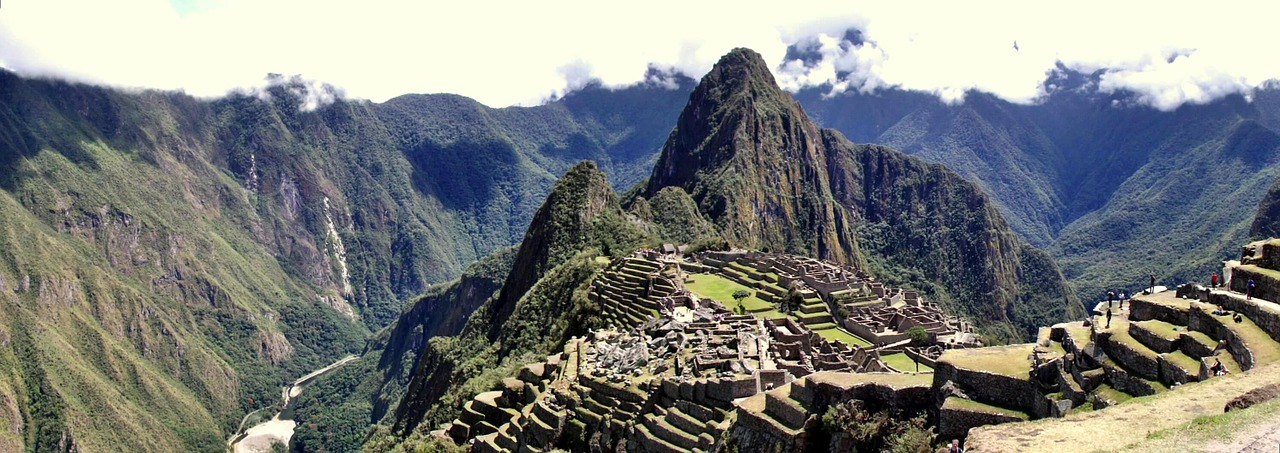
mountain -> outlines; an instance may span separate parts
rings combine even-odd
[[[432,426],[453,419],[461,403],[479,391],[489,388],[533,357],[544,357],[563,345],[570,335],[580,335],[595,324],[592,315],[599,309],[585,298],[586,286],[607,261],[596,260],[604,250],[627,254],[649,238],[644,231],[627,220],[607,179],[594,163],[588,161],[571,168],[558,182],[536,215],[506,277],[502,289],[487,299],[457,336],[433,338],[417,352],[416,366],[404,396],[394,414],[395,433],[408,433],[419,425]],[[414,321],[402,318],[401,322],[409,323]]]
[[[406,95],[381,104],[342,99],[305,111],[306,99],[331,93],[296,79],[274,77],[266,90],[204,101],[178,93],[121,91],[49,80],[27,79],[0,70],[0,305],[0,401],[0,417],[13,429],[0,433],[0,449],[176,451],[221,450],[247,413],[274,403],[279,385],[365,346],[366,335],[400,316],[404,303],[459,275],[469,263],[517,243],[557,176],[583,157],[594,159],[628,185],[644,177],[680,104],[664,100],[682,93],[657,83],[618,91],[594,86],[539,107],[493,109],[454,95]],[[430,310],[430,334],[459,331],[474,306]],[[476,292],[489,288],[482,277],[470,283]],[[660,121],[661,131],[643,131]]]
[[[757,53],[741,49],[724,56],[696,87],[661,153],[643,193],[650,198],[666,187],[679,187],[691,196],[698,206],[735,245],[754,249],[788,251],[853,264],[858,256],[857,243],[851,240],[849,220],[832,202],[831,185],[825,168],[829,160],[819,131],[793,98],[778,88],[770,70]]]
[[[875,274],[910,284],[956,310],[973,316],[1007,338],[1026,337],[1038,326],[1076,313],[1074,297],[1051,259],[1013,234],[995,205],[981,189],[940,165],[931,165],[888,148],[853,144],[837,131],[819,129],[795,100],[780,89],[759,54],[740,48],[723,57],[693,91],[642,192],[650,197],[672,186],[683,190],[734,246],[809,255],[876,269]]]
[[[373,402],[370,419],[376,426],[364,446],[366,450],[438,448],[428,431],[457,417],[468,397],[497,388],[501,379],[563,347],[570,337],[602,323],[598,305],[586,299],[586,290],[611,257],[676,236],[825,256],[862,266],[891,283],[904,283],[977,320],[988,333],[1008,339],[1029,337],[1035,323],[1058,321],[1079,313],[1079,305],[1051,259],[1013,234],[994,205],[977,186],[941,166],[881,146],[855,145],[838,132],[817,128],[793,99],[780,90],[757,52],[738,48],[724,57],[693,91],[648,180],[632,191],[625,214],[601,172],[589,162],[574,167],[560,180],[534,218],[500,290],[485,294],[497,277],[491,275],[484,291],[466,291],[467,276],[418,304],[446,301],[466,306],[486,297],[458,335],[421,341],[415,332],[425,332],[423,311],[414,306],[391,327],[393,339],[366,353],[382,363],[362,383],[350,368],[321,383],[317,396],[336,391],[346,398]],[[347,417],[326,409],[323,395],[299,410],[301,422],[317,427],[299,430],[309,448],[340,448],[326,435],[345,431],[332,424]],[[403,394],[396,387],[406,380],[395,370],[416,362]],[[393,414],[377,408],[399,399]]]
[[[983,93],[970,92],[962,104],[948,105],[927,94],[888,89],[874,93],[849,92],[828,98],[821,89],[802,90],[797,96],[819,124],[843,131],[854,141],[883,144],[950,168],[985,189],[1020,236],[1050,252],[1079,293],[1093,298],[1109,289],[1134,291],[1145,285],[1145,277],[1153,272],[1162,281],[1199,281],[1236,253],[1237,244],[1247,242],[1252,214],[1279,173],[1280,147],[1276,146],[1280,90],[1267,86],[1245,97],[1232,96],[1203,105],[1189,104],[1168,112],[1145,107],[1130,93],[1097,91],[1097,76],[1064,71],[1047,81],[1051,93],[1038,104],[1015,105]]]

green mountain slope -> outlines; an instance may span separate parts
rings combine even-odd
[[[244,414],[274,402],[280,384],[362,347],[368,329],[383,327],[400,314],[403,301],[457,275],[473,260],[517,242],[555,177],[585,155],[637,181],[646,172],[664,133],[637,130],[664,110],[629,111],[610,101],[614,96],[659,103],[674,91],[654,85],[614,92],[596,86],[542,107],[491,109],[452,95],[413,95],[380,104],[340,100],[311,112],[298,109],[311,87],[295,79],[275,79],[265,92],[204,101],[173,93],[128,93],[88,86],[22,78],[0,70],[0,298],[5,305],[0,333],[22,332],[0,354],[9,358],[0,373],[0,414],[15,429],[0,436],[1,450],[75,445],[83,451],[220,451]],[[432,312],[432,329],[457,332],[473,306]]]
[[[1253,92],[1251,103],[1238,95],[1203,105],[1187,105],[1169,113],[1135,105],[1129,93],[1099,94],[1088,75],[1060,74],[1049,81],[1054,90],[1041,104],[1017,106],[982,93],[970,93],[963,104],[947,106],[926,94],[890,90],[876,94],[852,93],[824,99],[816,89],[797,94],[819,123],[846,132],[854,141],[886,144],[930,161],[944,164],[978,184],[991,196],[1014,229],[1031,242],[1050,251],[1078,292],[1096,298],[1108,289],[1133,291],[1145,286],[1146,276],[1154,272],[1161,280],[1202,280],[1232,254],[1237,244],[1248,241],[1249,219],[1276,174],[1274,137],[1280,94],[1272,87]],[[1205,230],[1210,224],[1229,225],[1226,229]]]
[[[932,165],[886,148],[853,144],[837,132],[818,129],[796,102],[777,86],[759,54],[741,48],[725,56],[695,89],[643,192],[651,195],[666,187],[679,187],[690,194],[700,209],[734,246],[798,253],[877,268],[877,274],[907,282],[960,312],[972,315],[991,332],[1006,338],[1029,336],[1039,324],[1064,319],[1079,309],[1055,264],[1042,253],[1021,240],[1009,228],[995,206],[978,187],[939,165]]]

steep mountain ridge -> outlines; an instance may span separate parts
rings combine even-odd
[[[886,272],[876,273],[909,282],[952,308],[974,316],[1005,338],[1029,336],[1035,327],[1079,312],[1075,299],[1052,261],[1013,234],[994,205],[980,189],[941,166],[928,164],[887,148],[854,144],[835,131],[818,129],[797,102],[779,88],[759,53],[738,48],[722,58],[694,90],[643,191],[650,195],[665,187],[678,187],[689,193],[702,211],[734,246],[800,253],[861,266],[871,264]],[[859,244],[874,251],[865,254]]]
[[[1042,103],[1018,106],[983,93],[969,93],[963,104],[947,106],[928,94],[889,90],[872,94],[851,92],[827,99],[818,89],[802,90],[797,96],[820,124],[842,130],[857,142],[881,143],[947,166],[981,186],[996,201],[1010,223],[1023,237],[1051,252],[1080,294],[1140,288],[1149,273],[1174,281],[1202,279],[1249,237],[1249,219],[1277,173],[1275,158],[1280,150],[1266,137],[1275,132],[1276,89],[1265,86],[1246,99],[1236,95],[1204,105],[1185,105],[1169,113],[1135,104],[1131,93],[1099,93],[1091,76],[1075,74],[1051,79],[1052,92]],[[1172,240],[1178,246],[1154,247],[1150,244]],[[1212,233],[1204,229],[1210,225],[1228,226]],[[1142,249],[1141,260],[1131,254]]]
[[[0,376],[0,398],[13,404],[3,418],[17,428],[0,436],[1,449],[47,449],[74,444],[85,450],[183,451],[220,450],[244,414],[271,403],[279,393],[277,386],[361,347],[368,328],[382,327],[400,313],[401,302],[457,274],[476,258],[517,241],[555,176],[586,154],[622,174],[638,164],[647,172],[652,154],[631,148],[660,146],[661,133],[637,132],[637,126],[663,110],[618,110],[609,100],[614,94],[658,102],[672,91],[660,86],[636,87],[645,97],[595,87],[539,108],[491,109],[461,98],[435,95],[408,96],[383,104],[341,100],[309,112],[299,109],[307,86],[294,79],[276,79],[265,92],[206,101],[175,93],[131,93],[54,81],[24,79],[0,70],[0,298],[7,306],[0,332],[25,332]],[[474,306],[432,314],[436,331],[456,331]]]
[[[751,50],[738,49],[725,56],[698,84],[662,151],[644,192],[647,197],[653,197],[660,189],[671,186],[682,188],[734,243],[748,248],[785,250],[852,264],[858,259],[857,243],[850,240],[845,220],[831,204],[830,184],[824,167],[828,158],[818,130],[797,103],[779,88],[763,59]]]

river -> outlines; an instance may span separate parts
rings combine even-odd
[[[296,380],[290,385],[282,388],[282,409],[271,418],[238,433],[228,441],[228,449],[235,453],[251,453],[270,452],[272,444],[279,443],[287,446],[297,425],[295,421],[289,418],[282,418],[282,414],[289,412],[292,399],[301,394],[307,384],[314,379],[360,358],[354,355],[345,357],[327,366],[314,371]],[[246,415],[241,424],[242,430],[244,421],[256,411]]]

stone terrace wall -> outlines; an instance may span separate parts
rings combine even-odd
[[[1252,278],[1255,282],[1255,289],[1253,295],[1255,297],[1270,301],[1280,301],[1280,279],[1273,278],[1257,271],[1242,267],[1237,267],[1233,269],[1233,276],[1230,285],[1230,289],[1243,294],[1247,289],[1247,281]]]
[[[1142,321],[1154,319],[1170,323],[1176,325],[1188,325],[1188,316],[1187,312],[1139,298],[1130,299],[1130,321]]]
[[[961,387],[971,399],[1034,413],[1039,405],[1037,400],[1042,399],[1034,383],[1030,380],[1030,376],[1021,379],[979,370],[960,369],[950,363],[939,361],[935,369],[934,388],[935,394],[941,394],[940,387],[949,381]]]
[[[1250,319],[1269,335],[1273,339],[1280,342],[1280,312],[1274,309],[1264,308],[1261,304],[1246,300],[1240,295],[1221,292],[1210,292],[1210,303],[1221,306],[1227,310],[1240,312]]]

